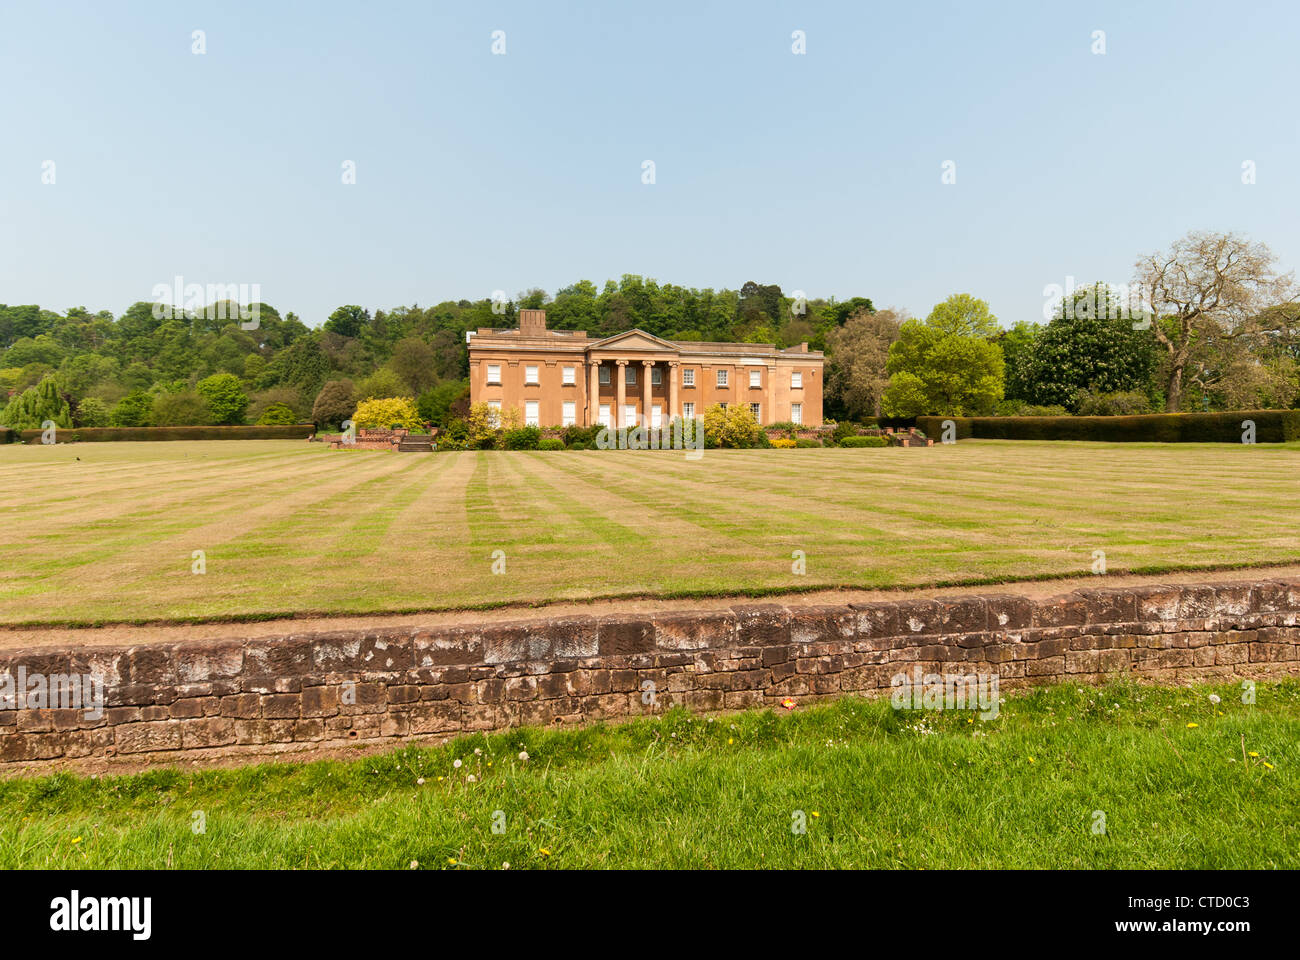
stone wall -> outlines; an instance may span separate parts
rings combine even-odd
[[[1040,600],[1014,595],[966,595],[846,605],[747,603],[724,609],[662,614],[548,618],[467,626],[410,627],[115,647],[91,646],[0,653],[0,674],[82,674],[102,678],[107,705],[98,719],[69,708],[0,710],[0,763],[99,758],[137,761],[302,750],[361,742],[392,742],[525,724],[566,724],[641,715],[679,704],[694,711],[732,710],[840,695],[888,691],[892,676],[920,665],[927,673],[998,674],[1002,686],[1055,681],[1097,682],[1118,674],[1172,683],[1230,677],[1262,678],[1300,671],[1300,579],[1086,590]]]

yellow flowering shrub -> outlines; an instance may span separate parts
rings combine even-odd
[[[354,425],[359,429],[386,429],[394,427],[404,427],[408,429],[418,429],[423,426],[414,399],[406,397],[396,398],[368,398],[359,404],[352,418]]]

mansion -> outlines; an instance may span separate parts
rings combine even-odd
[[[708,406],[747,404],[761,425],[790,421],[813,427],[822,425],[823,355],[804,344],[781,350],[770,344],[670,341],[635,329],[604,338],[589,338],[584,331],[547,330],[544,309],[521,309],[518,329],[480,329],[468,335],[471,402],[485,402],[494,410],[518,408],[527,426],[603,426],[615,428],[645,424],[657,428],[675,417],[702,417]]]

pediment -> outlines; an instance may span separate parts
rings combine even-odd
[[[678,345],[638,329],[634,329],[588,344],[587,350],[602,350],[615,349],[625,351],[654,352],[670,352],[674,354],[679,352]]]

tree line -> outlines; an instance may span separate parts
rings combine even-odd
[[[810,299],[774,284],[745,283],[737,290],[684,288],[629,274],[603,286],[582,280],[553,294],[534,288],[507,300],[485,298],[372,310],[356,305],[341,305],[316,329],[266,303],[256,305],[257,327],[239,322],[251,305],[222,303],[187,312],[138,301],[119,317],[78,307],[60,313],[35,306],[0,306],[0,425],[33,428],[48,419],[63,427],[306,422],[337,428],[365,398],[411,397],[425,421],[441,426],[468,413],[466,332],[482,327],[513,328],[521,308],[545,308],[552,329],[583,329],[596,338],[636,327],[668,339],[809,345],[828,354],[824,410],[827,419],[860,421],[879,416],[1144,412],[1155,410],[1291,407],[1300,395],[1300,323],[1293,275],[1280,273],[1268,248],[1233,234],[1191,233],[1166,251],[1137,259],[1131,290],[1095,283],[1064,294],[1051,321],[1001,325],[985,302],[970,294],[954,294],[920,320],[893,309],[877,310],[870,298]]]

